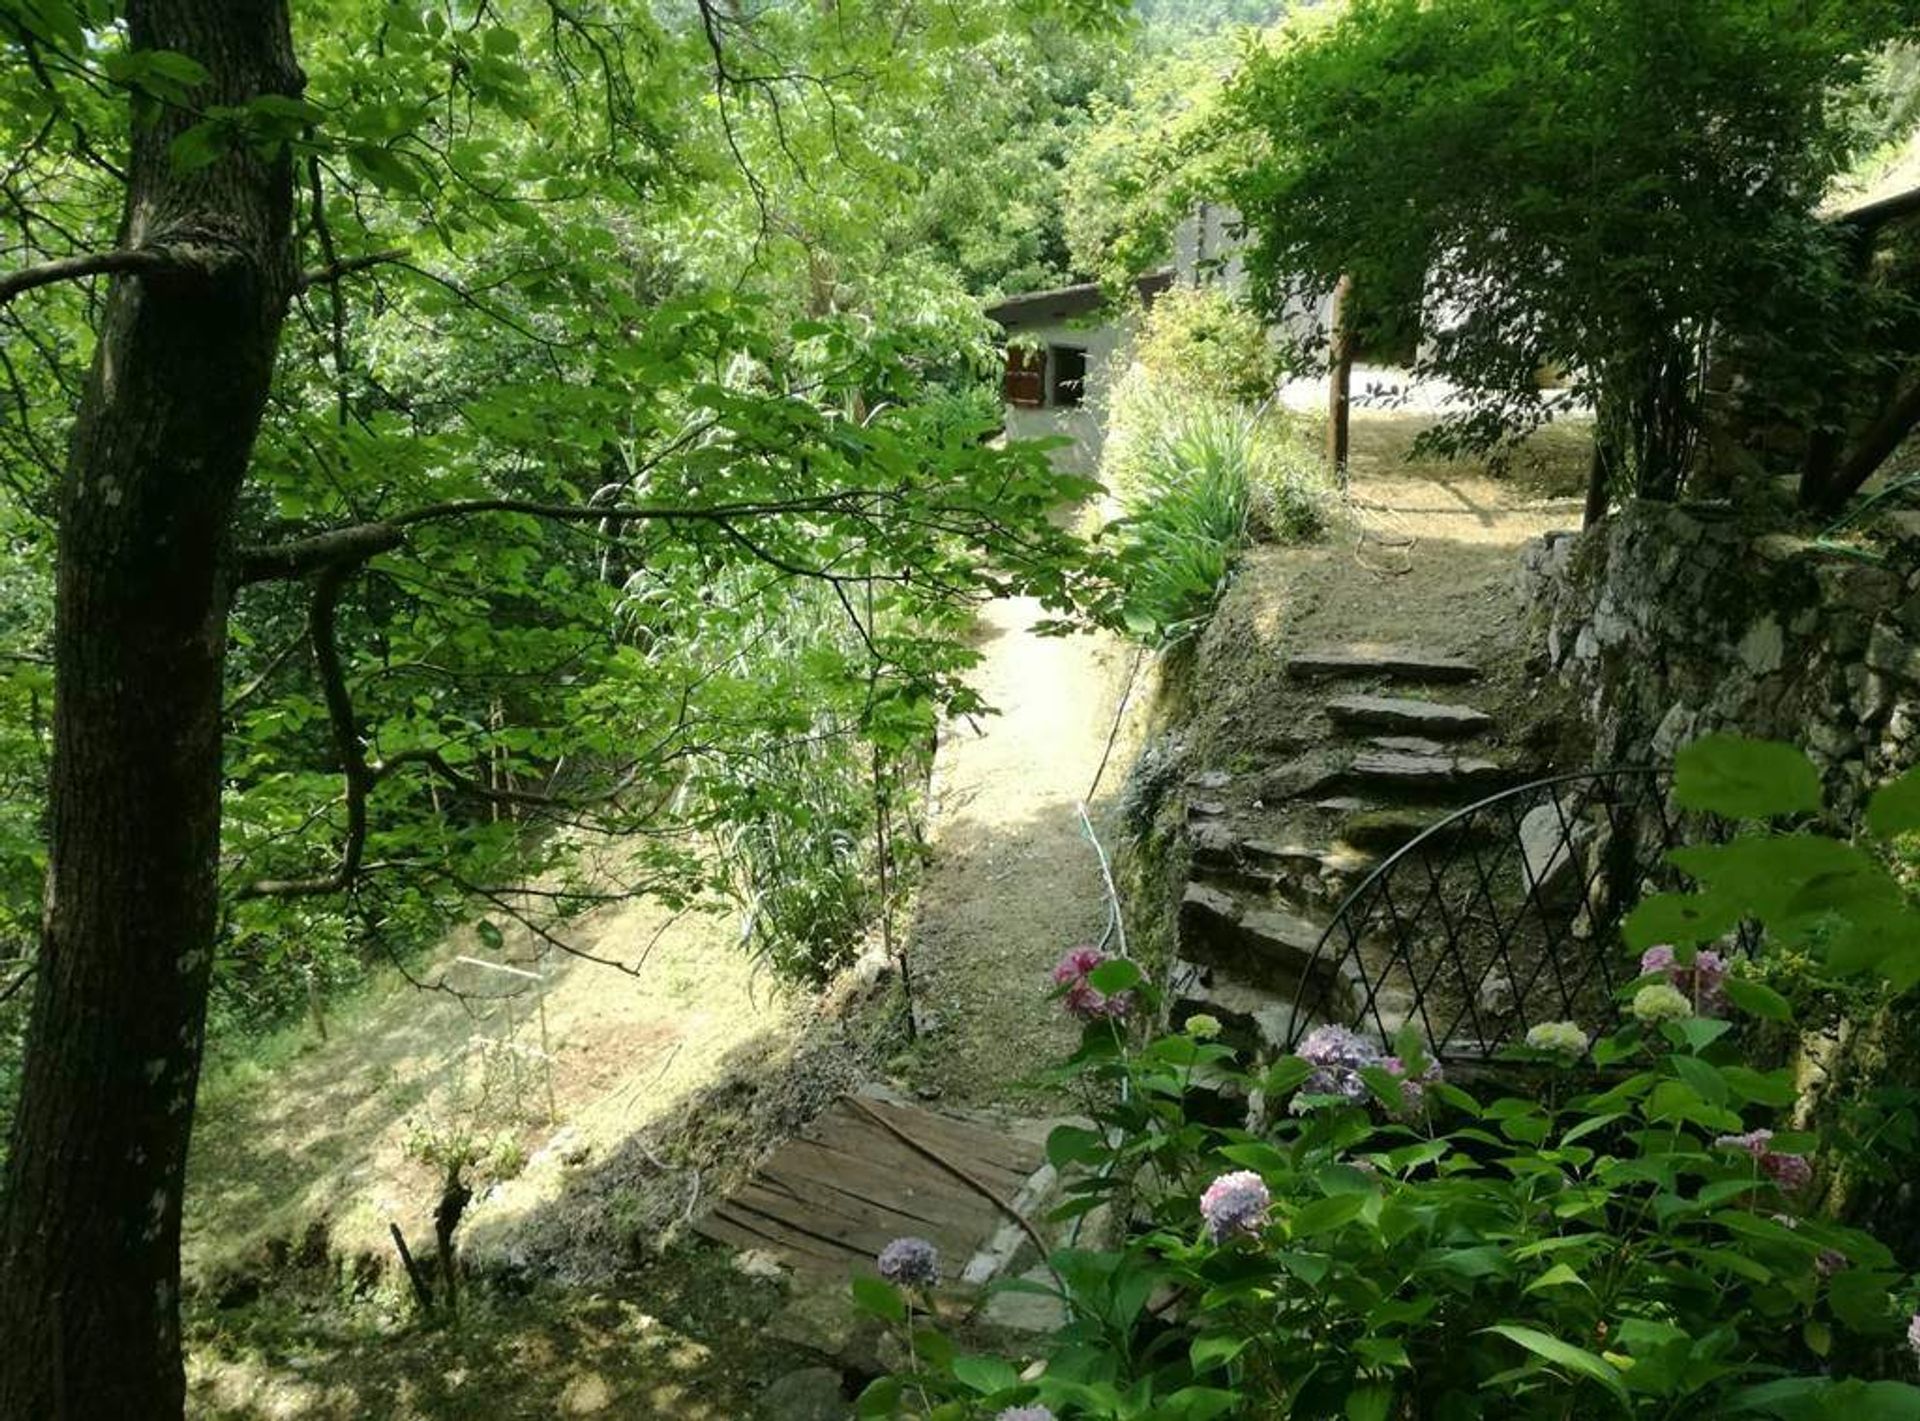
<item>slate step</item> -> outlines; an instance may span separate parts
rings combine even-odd
[[[1171,1023],[1179,1031],[1192,1016],[1207,1014],[1221,1023],[1223,1043],[1241,1051],[1284,1052],[1291,1036],[1295,1015],[1292,994],[1283,995],[1252,986],[1220,968],[1183,959],[1174,960],[1170,977]]]
[[[1357,851],[1382,856],[1394,852],[1445,818],[1452,811],[1404,807],[1385,807],[1362,810],[1345,818],[1338,831],[1339,842]],[[1456,844],[1464,835],[1488,840],[1493,832],[1482,816],[1476,816],[1474,820],[1453,826],[1450,830],[1435,836],[1435,846]]]
[[[1490,715],[1471,706],[1434,702],[1405,697],[1366,695],[1347,695],[1328,699],[1325,709],[1335,724],[1436,738],[1468,737],[1486,732],[1495,723]]]
[[[1259,894],[1278,894],[1299,903],[1337,903],[1374,864],[1374,857],[1349,845],[1318,846],[1239,837],[1226,825],[1215,821],[1189,826],[1192,870],[1210,881]]]
[[[1179,911],[1179,950],[1184,958],[1227,971],[1255,987],[1292,997],[1304,979],[1312,979],[1304,998],[1316,1011],[1343,1004],[1350,996],[1348,977],[1315,956],[1323,928],[1304,917],[1252,903],[1225,889],[1198,881],[1187,883]]]
[[[1400,791],[1494,790],[1518,781],[1519,776],[1514,769],[1491,760],[1472,756],[1423,754],[1394,750],[1362,751],[1350,760],[1340,779],[1349,786]]]
[[[1287,660],[1286,672],[1295,679],[1372,678],[1413,683],[1454,683],[1474,680],[1481,674],[1475,663],[1456,657],[1376,643],[1355,643],[1341,646],[1298,651]]]

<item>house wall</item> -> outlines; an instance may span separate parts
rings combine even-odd
[[[1003,407],[1008,438],[1066,437],[1074,443],[1051,454],[1056,467],[1076,473],[1092,473],[1097,469],[1104,433],[1106,396],[1121,352],[1130,342],[1133,324],[1130,319],[1084,323],[1076,321],[1007,325],[1008,341],[1080,347],[1087,352],[1087,375],[1084,402],[1075,408],[1032,408],[1010,405]]]

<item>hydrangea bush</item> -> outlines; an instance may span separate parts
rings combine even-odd
[[[1665,902],[1629,925],[1642,972],[1623,988],[1617,1023],[1545,1022],[1477,1080],[1447,1080],[1412,1036],[1387,1045],[1335,1025],[1315,1029],[1291,1056],[1249,1061],[1219,1041],[1216,1022],[1155,1036],[1156,993],[1133,962],[1078,958],[1055,985],[1063,1006],[1086,1024],[1064,1076],[1100,1088],[1105,1104],[1092,1128],[1057,1128],[1048,1155],[1070,1178],[1057,1223],[1114,1205],[1116,1242],[1058,1248],[1047,1262],[1067,1321],[1021,1359],[970,1356],[929,1328],[911,1337],[912,1369],[876,1381],[860,1401],[860,1415],[941,1418],[1345,1418],[1350,1421],[1597,1417],[1919,1418],[1917,1285],[1880,1242],[1818,1210],[1812,1137],[1793,1131],[1794,1072],[1748,1060],[1744,1032],[1791,1016],[1790,1004],[1701,938],[1645,942],[1655,926],[1761,921],[1771,939],[1791,930],[1780,882],[1820,875],[1772,846],[1792,837],[1761,829],[1718,848],[1768,857],[1771,900],[1740,902],[1737,917],[1687,915]],[[1861,910],[1828,880],[1820,891],[1825,941],[1842,942],[1869,911],[1878,930],[1914,929],[1903,954],[1920,956],[1920,917],[1897,918],[1877,885]],[[872,1309],[914,1331],[912,1311],[867,1283]],[[1884,794],[1904,796],[1920,829],[1920,786],[1901,781]],[[1089,1010],[1087,993],[1128,1004],[1120,1013]],[[1760,791],[1742,780],[1725,792],[1750,806]],[[1705,792],[1683,759],[1681,789]],[[1879,966],[1897,980],[1892,947]],[[1741,814],[1764,825],[1771,808]]]

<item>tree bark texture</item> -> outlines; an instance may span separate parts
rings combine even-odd
[[[75,428],[60,499],[49,880],[28,1051],[0,1206],[0,1411],[3,1421],[175,1421],[185,1408],[178,1307],[181,1206],[216,922],[221,773],[221,680],[228,608],[237,574],[231,520],[267,395],[281,322],[294,281],[290,160],[242,147],[190,172],[173,166],[168,145],[195,117],[171,106],[133,129],[121,248],[166,252],[166,268],[115,277]],[[132,48],[179,51],[202,64],[211,78],[191,95],[196,109],[300,92],[286,0],[130,0],[126,12]]]

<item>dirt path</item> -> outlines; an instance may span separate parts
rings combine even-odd
[[[1132,650],[1106,637],[1042,637],[1028,630],[1042,612],[1030,598],[992,603],[982,616],[982,654],[974,683],[999,714],[952,727],[938,755],[932,865],[924,882],[911,935],[910,960],[917,1015],[924,1027],[915,1077],[953,1103],[984,1104],[1022,1096],[1032,1075],[1070,1051],[1074,1032],[1047,996],[1049,971],[1067,947],[1100,939],[1109,917],[1097,858],[1075,810],[1095,778],[1135,658]],[[1112,844],[1111,808],[1130,759],[1126,744],[1117,745],[1090,811],[1103,841]]]

